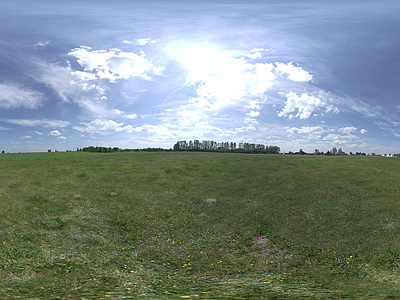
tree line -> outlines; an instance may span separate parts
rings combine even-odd
[[[77,147],[77,151],[90,152],[106,153],[121,152],[126,152],[145,151],[151,152],[162,151],[169,151],[172,149],[157,148],[153,148],[133,149],[122,149],[118,147],[110,147],[88,146],[90,147],[78,148]]]
[[[173,149],[175,151],[191,151],[214,152],[222,152],[245,153],[255,153],[274,154],[278,154],[280,151],[280,147],[276,146],[270,146],[261,144],[247,143],[239,142],[241,143],[231,142],[219,142],[207,140],[200,141],[198,140],[191,140],[188,142],[184,140],[183,141],[179,141],[174,144]]]

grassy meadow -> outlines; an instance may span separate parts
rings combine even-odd
[[[272,299],[400,299],[400,158],[346,156],[340,157],[237,154],[180,152],[91,154],[70,152],[41,154],[0,154],[0,298],[65,299],[123,299],[128,298],[161,299],[265,298]]]

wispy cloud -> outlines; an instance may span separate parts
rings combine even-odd
[[[41,48],[46,48],[46,47],[50,42],[48,41],[44,41],[46,42],[39,42],[34,45],[35,50],[36,49]]]
[[[44,95],[39,92],[31,90],[27,88],[24,88],[17,84],[9,83],[0,83],[0,108],[6,109],[23,108],[32,109],[36,109],[41,106],[44,100]]]
[[[69,123],[71,122],[56,120],[49,120],[45,119],[41,120],[29,119],[10,119],[2,118],[1,121],[12,124],[29,127],[34,127],[38,126],[46,128],[52,127],[54,128],[61,127],[65,127],[71,124]]]

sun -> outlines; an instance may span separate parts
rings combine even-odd
[[[225,71],[229,64],[228,56],[221,51],[212,46],[206,45],[201,45],[199,46],[188,47],[181,50],[178,54],[178,58],[186,69],[190,72],[193,80],[201,80],[201,78],[205,78],[211,76],[221,76]]]

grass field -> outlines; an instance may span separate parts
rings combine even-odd
[[[347,156],[341,157],[165,152],[153,153],[77,154],[72,153],[30,154],[0,155],[0,298],[73,299],[121,299],[128,298],[161,299],[263,298],[276,299],[400,299],[400,190],[400,160],[396,158]]]

